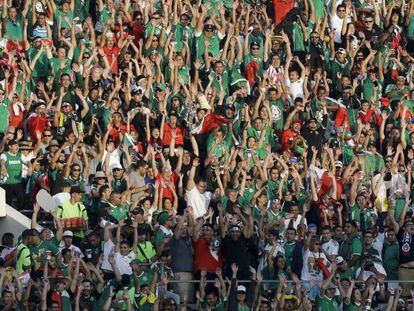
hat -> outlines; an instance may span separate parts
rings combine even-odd
[[[335,52],[338,53],[342,54],[347,55],[347,53],[345,49],[344,48],[340,48]]]
[[[71,106],[73,105],[69,102],[66,101],[62,103],[61,107],[67,106]]]
[[[343,257],[339,256],[338,255],[335,259],[337,265],[341,264],[345,261]]]
[[[61,2],[61,6],[62,5],[66,3],[70,4],[71,2],[71,0],[62,0]]]
[[[79,186],[72,186],[70,190],[70,194],[75,193],[83,193],[86,191],[82,190]]]
[[[166,88],[165,84],[159,84],[153,88],[155,89],[153,90],[158,91],[164,91]]]
[[[302,125],[302,121],[298,118],[296,118],[292,121],[292,125],[296,123],[300,125]]]
[[[52,139],[49,144],[46,148],[46,149],[50,149],[49,148],[54,146],[58,147],[60,146],[58,141],[56,139]]]
[[[62,276],[64,275],[59,275],[56,279],[56,283],[59,283],[57,282],[62,281],[66,284],[68,284],[70,282],[70,278],[68,277]]]
[[[238,285],[240,286],[237,286],[237,292],[242,292],[246,293],[246,287],[242,285]]]
[[[32,148],[28,143],[29,142],[23,141],[19,142],[20,151],[21,150],[33,150],[33,146]]]
[[[350,131],[346,131],[344,137],[345,140],[349,140],[353,138],[353,136],[351,132]]]
[[[169,214],[166,212],[161,212],[158,216],[158,223],[161,225],[165,224],[165,223],[169,218]]]
[[[327,288],[328,289],[336,289],[337,287],[334,283],[330,282]]]
[[[64,231],[62,236],[65,237],[73,237],[74,236],[72,231],[68,230]]]
[[[19,144],[17,140],[13,139],[9,141],[8,144],[9,146]]]
[[[337,160],[335,162],[335,167],[338,167],[343,168],[343,163],[341,161]]]
[[[232,225],[229,230],[231,232],[237,232],[241,230],[240,226],[236,224],[237,225]]]
[[[121,164],[117,163],[111,166],[111,170],[120,169],[122,170],[123,168]],[[95,175],[96,177],[96,174]]]
[[[107,178],[107,177],[103,171],[97,171],[95,174],[94,179],[103,178]]]

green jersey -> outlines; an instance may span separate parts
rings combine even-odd
[[[341,302],[340,296],[337,296],[330,298],[324,295],[324,296],[317,295],[316,300],[316,310],[321,311],[326,311],[339,310],[339,306]]]
[[[4,98],[2,102],[0,102],[0,133],[4,133],[7,128],[9,124],[9,120],[10,110],[11,100],[8,98]]]
[[[23,163],[21,154],[19,151],[17,154],[13,154],[8,151],[1,155],[1,160],[5,160],[5,166],[9,176],[6,182],[6,184],[17,184],[21,183]]]

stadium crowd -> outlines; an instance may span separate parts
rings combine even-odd
[[[414,128],[414,0],[196,0],[3,0],[1,5],[0,44],[0,186],[5,190],[7,203],[31,218],[31,227],[18,236],[3,231],[0,252],[0,310],[94,311],[99,310],[324,310],[414,310],[414,215],[413,194]]]

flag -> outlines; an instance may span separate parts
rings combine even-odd
[[[124,136],[124,143],[127,147],[131,147],[131,146],[135,147],[135,140],[127,133],[125,133]]]
[[[229,122],[224,117],[216,114],[208,114],[203,117],[203,118],[200,124],[191,130],[192,134],[203,134],[203,133],[211,131],[219,127],[224,124],[226,124]]]

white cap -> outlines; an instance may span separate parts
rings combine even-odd
[[[246,292],[246,287],[242,285],[239,285],[237,288],[237,292]]]
[[[340,256],[337,256],[335,260],[336,262],[336,264],[340,264],[344,262],[344,258]]]
[[[67,231],[64,231],[62,236],[65,237],[73,237],[73,232],[69,230],[65,230]]]

